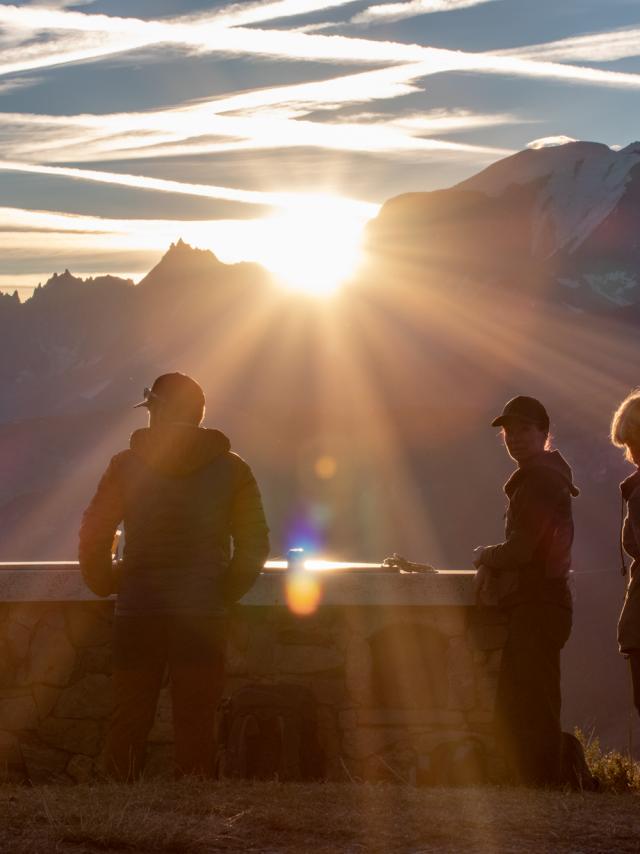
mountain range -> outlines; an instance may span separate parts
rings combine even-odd
[[[370,239],[379,260],[417,257],[424,271],[442,271],[472,280],[481,280],[583,310],[616,313],[617,309],[636,309],[628,312],[635,320],[640,299],[640,238],[637,231],[640,214],[640,143],[636,142],[617,152],[600,143],[578,142],[538,149],[528,149],[493,164],[478,174],[446,191],[404,194],[387,202],[370,228]]]

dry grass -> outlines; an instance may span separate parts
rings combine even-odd
[[[6,854],[145,852],[156,854],[191,854],[195,852],[285,852],[289,854],[343,852],[474,852],[478,854],[610,852],[636,854],[640,849],[640,802],[635,794],[571,794],[495,788],[441,789],[422,790],[392,785],[240,783],[208,783],[194,780],[177,783],[150,782],[127,786],[111,784],[31,788],[0,786],[0,851]]]

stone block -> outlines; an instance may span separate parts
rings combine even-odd
[[[357,725],[357,709],[347,709],[339,712],[338,717],[339,725],[342,730],[354,729]]]
[[[42,719],[46,717],[50,714],[60,695],[61,689],[57,687],[39,684],[32,684],[31,691],[35,701],[39,718]]]
[[[0,730],[6,730],[12,732],[26,731],[36,727],[38,720],[37,706],[30,692],[3,690],[0,693]]]
[[[502,658],[502,650],[500,649],[487,651],[486,655],[486,659],[484,667],[485,672],[492,676],[497,676],[500,669]]]
[[[16,684],[16,664],[11,652],[9,645],[6,640],[0,638],[0,688],[8,688]]]
[[[286,646],[294,646],[298,645],[307,646],[330,647],[335,646],[335,634],[332,634],[329,630],[309,629],[305,626],[301,626],[296,628],[279,628],[276,632],[276,639],[279,644]]]
[[[100,720],[109,716],[112,706],[112,697],[111,680],[107,676],[99,674],[89,674],[62,691],[54,709],[55,717],[83,720],[90,719]]]
[[[47,746],[72,753],[79,753],[90,756],[97,756],[102,745],[104,727],[96,721],[90,720],[66,719],[53,717],[49,717],[40,723],[38,731],[41,739]]]
[[[385,728],[360,726],[356,729],[345,731],[342,735],[342,750],[347,757],[354,759],[362,759],[378,753],[392,745],[400,743],[405,745],[410,742],[410,736],[404,728]]]
[[[448,646],[447,657],[448,696],[447,703],[448,708],[458,710],[466,710],[472,708],[476,701],[476,675],[472,652],[464,636],[451,639]]]
[[[275,663],[275,647],[272,626],[262,620],[253,625],[253,630],[250,635],[247,651],[247,661],[248,671],[254,676],[266,676],[274,673]]]
[[[347,646],[345,662],[345,679],[347,691],[354,701],[365,704],[371,701],[372,687],[372,660],[370,646],[366,640],[359,638],[352,638]]]
[[[482,725],[492,725],[494,720],[494,711],[492,707],[487,708],[475,708],[469,711],[466,716],[468,723],[475,726]]]
[[[63,750],[58,749],[34,740],[29,742],[22,742],[21,749],[26,767],[27,777],[32,784],[50,783],[67,779],[65,772],[69,759],[69,754]]]
[[[418,762],[417,782],[421,785],[429,785],[466,786],[487,783],[487,756],[484,744],[476,739],[467,737],[460,740],[444,742],[427,755],[420,755]]]
[[[112,603],[96,602],[88,603],[74,603],[65,607],[64,615],[68,636],[71,641],[76,647],[98,646],[112,642],[112,614],[113,608]]]
[[[8,648],[8,651],[14,661],[19,661],[25,659],[28,654],[32,633],[32,629],[12,619],[9,619],[3,629],[3,636]]]
[[[64,607],[59,604],[54,605],[49,605],[43,613],[40,623],[53,628],[66,630],[64,615]]]
[[[7,620],[11,622],[16,622],[32,631],[40,620],[44,617],[50,607],[47,603],[17,603],[11,604]]]
[[[369,757],[365,760],[363,767],[363,778],[370,782],[382,782],[409,785],[415,785],[417,773],[417,756],[413,750],[392,748]]]
[[[470,616],[468,629],[471,642],[476,649],[483,650],[494,650],[501,649],[506,641],[508,629],[505,614],[498,609],[484,608],[482,609],[474,609]]]
[[[314,674],[305,680],[299,678],[296,681],[304,682],[312,692],[317,702],[322,705],[330,705],[335,708],[344,704],[346,699],[346,694],[343,674],[340,671],[336,676],[328,675]]]
[[[422,756],[429,754],[438,749],[441,745],[450,743],[463,741],[469,737],[469,732],[465,729],[442,729],[423,732],[416,736],[416,746],[418,753]]]
[[[476,683],[476,703],[474,706],[475,709],[488,709],[493,710],[496,700],[497,684],[497,680],[486,674],[479,674]]]
[[[323,755],[323,777],[327,779],[337,779],[343,774],[340,767],[341,739],[337,724],[337,715],[334,707],[320,706],[317,710],[318,739]]]
[[[336,649],[331,647],[300,645],[280,645],[276,646],[275,659],[275,665],[278,672],[285,674],[309,674],[320,673],[335,670],[343,665],[343,657]]]
[[[169,779],[173,777],[175,765],[173,745],[164,744],[153,744],[149,743],[144,770],[144,779]]]
[[[81,653],[81,670],[87,673],[99,673],[105,675],[111,675],[112,671],[112,664],[113,656],[111,644],[99,646],[85,648]]]
[[[278,634],[290,635],[294,644],[296,635],[305,636],[317,635],[318,638],[325,637],[331,640],[336,635],[336,624],[338,620],[338,613],[335,608],[323,607],[308,615],[299,616],[287,609],[281,609],[274,613],[274,622]]]
[[[447,709],[358,709],[357,716],[358,726],[391,727],[405,727],[436,726],[456,728],[463,728],[466,716],[460,711]]]
[[[375,629],[377,624],[373,617],[373,609],[369,608],[353,606],[346,606],[343,611],[343,623],[346,634],[354,638],[365,638]]]
[[[4,732],[0,732],[0,782],[13,783],[24,783],[27,779],[27,772],[26,767],[19,742],[16,736],[12,734]]]
[[[31,645],[28,672],[31,681],[41,683],[63,687],[67,684],[75,666],[76,656],[75,649],[68,639],[64,629],[43,621],[37,627]]]
[[[66,767],[66,773],[75,783],[85,783],[93,779],[96,774],[96,764],[92,758],[88,756],[80,754],[75,754],[69,761]]]
[[[448,637],[456,637],[464,635],[467,629],[468,613],[468,608],[450,606],[450,607],[443,606],[437,608],[425,609],[425,616],[424,621],[442,634]]]
[[[231,620],[228,627],[228,641],[241,651],[246,651],[248,647],[250,634],[250,628],[247,621],[238,616],[234,616]]]
[[[159,744],[173,743],[173,732],[172,713],[170,689],[165,687],[160,693],[154,723],[149,735],[149,742]]]
[[[238,647],[234,643],[230,642],[226,646],[225,663],[225,672],[229,675],[239,676],[247,674],[248,670],[248,665],[246,652]]]

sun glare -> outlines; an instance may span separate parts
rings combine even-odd
[[[287,289],[319,296],[328,296],[335,292],[354,272],[359,262],[364,225],[372,216],[372,205],[356,203],[336,197],[311,196],[302,198],[262,223],[260,260]]]

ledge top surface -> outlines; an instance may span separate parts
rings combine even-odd
[[[303,573],[306,583],[310,578],[315,585],[314,595],[318,600],[318,605],[405,606],[467,606],[473,604],[473,570],[445,570],[429,573],[407,573],[364,571],[360,570],[352,572],[344,569],[340,572],[308,571]],[[86,587],[75,561],[52,561],[48,562],[0,562],[0,602],[73,602],[102,601]],[[288,606],[291,575],[285,572],[266,571],[261,574],[253,587],[241,601],[241,605],[256,607]]]

